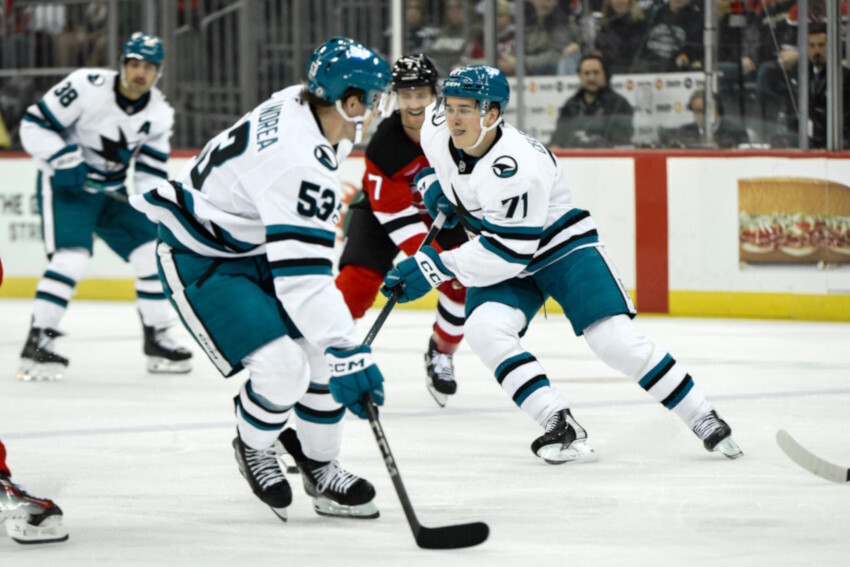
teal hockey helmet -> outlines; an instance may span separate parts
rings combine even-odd
[[[343,37],[335,37],[325,42],[314,50],[307,65],[307,90],[320,99],[332,104],[336,103],[347,89],[354,88],[364,91],[366,106],[371,109],[380,102],[389,91],[392,79],[390,67],[386,61],[373,50],[351,39]]]
[[[162,67],[164,57],[164,53],[162,43],[158,37],[138,31],[132,34],[128,40],[124,43],[122,54],[122,64],[126,64],[129,59],[137,59],[147,61],[152,63],[158,67]]]
[[[508,106],[510,95],[510,87],[503,73],[495,67],[480,65],[469,65],[460,67],[452,71],[444,81],[442,87],[442,97],[458,97],[475,99],[479,104],[482,115],[489,109],[491,103],[498,103],[502,115]]]

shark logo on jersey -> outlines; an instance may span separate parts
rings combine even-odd
[[[102,150],[93,150],[98,154],[108,161],[128,166],[130,159],[134,152],[129,148],[127,139],[123,131],[119,126],[119,140],[112,140],[101,135]]]
[[[90,83],[96,86],[100,86],[104,84],[105,79],[102,75],[95,73],[88,75],[88,79]]]
[[[516,174],[518,165],[512,157],[505,155],[506,156],[501,156],[494,161],[491,167],[496,176],[502,178],[509,178]]]
[[[336,155],[332,148],[326,145],[318,145],[314,150],[314,155],[320,163],[332,171],[337,170],[338,166]]]

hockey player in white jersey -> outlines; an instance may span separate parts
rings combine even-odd
[[[144,195],[131,197],[132,204],[160,224],[157,253],[165,290],[187,328],[225,378],[247,368],[250,375],[235,398],[237,437],[232,441],[238,466],[256,495],[284,521],[293,494],[273,448],[279,440],[296,461],[306,490],[319,514],[344,517],[377,518],[373,485],[338,466],[345,406],[362,418],[366,415],[360,401],[368,391],[379,405],[383,402],[382,375],[372,359],[370,348],[359,343],[350,313],[333,279],[335,228],[342,207],[338,165],[360,138],[389,90],[391,78],[389,65],[370,49],[348,38],[333,38],[314,50],[307,67],[308,84],[279,91],[209,142],[176,179]],[[291,417],[298,432],[283,429]]]
[[[541,143],[502,121],[509,99],[509,85],[500,70],[485,66],[468,66],[454,70],[443,83],[441,103],[428,108],[420,140],[431,167],[420,174],[417,184],[432,215],[443,212],[449,217],[457,215],[474,238],[457,248],[439,253],[429,246],[402,262],[385,278],[384,295],[400,294],[400,302],[413,301],[441,283],[455,277],[468,288],[466,307],[466,336],[473,350],[516,404],[545,430],[531,445],[533,453],[551,464],[595,459],[595,452],[588,443],[586,430],[575,420],[563,395],[550,383],[542,364],[521,345],[520,338],[548,296],[560,303],[576,334],[584,336],[592,350],[609,366],[635,379],[653,398],[675,413],[702,439],[705,448],[735,459],[743,454],[731,437],[731,429],[696,388],[690,375],[670,354],[649,340],[633,323],[636,309],[598,238],[596,227],[588,212],[574,207],[565,177],[555,156]]]
[[[138,309],[142,320],[147,368],[150,372],[189,372],[191,352],[175,344],[165,331],[176,320],[158,279],[155,258],[156,227],[127,203],[126,175],[133,160],[135,164],[135,191],[145,192],[167,177],[165,168],[170,149],[169,141],[174,121],[173,110],[161,92],[153,86],[161,72],[164,55],[160,39],[137,31],[124,43],[119,72],[105,69],[79,69],[66,77],[27,110],[19,130],[23,146],[38,164],[37,191],[44,241],[49,263],[36,288],[31,329],[23,349],[17,377],[23,380],[61,378],[69,360],[53,350],[53,339],[62,334],[56,330],[77,285],[86,272],[92,252],[94,234],[103,240],[116,254],[133,265]]]

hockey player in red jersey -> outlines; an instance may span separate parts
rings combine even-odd
[[[419,132],[423,122],[425,109],[436,97],[437,73],[433,63],[423,54],[401,56],[392,67],[392,89],[396,92],[399,109],[381,123],[366,150],[366,169],[362,182],[363,190],[350,207],[345,246],[340,259],[336,285],[342,292],[354,319],[361,318],[375,300],[384,275],[392,269],[394,259],[400,250],[411,257],[420,246],[432,221],[415,186],[414,176],[429,165],[419,144]],[[455,281],[440,285],[436,321],[425,357],[426,383],[429,391],[440,406],[445,406],[447,396],[456,393],[452,356],[463,337],[465,289]],[[438,247],[451,248],[464,242],[468,239],[462,227],[443,228],[437,239]]]

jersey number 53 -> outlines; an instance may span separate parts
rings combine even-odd
[[[320,185],[303,180],[299,190],[297,209],[299,214],[306,217],[316,217],[325,222],[337,208],[335,190],[328,188],[322,189]]]

